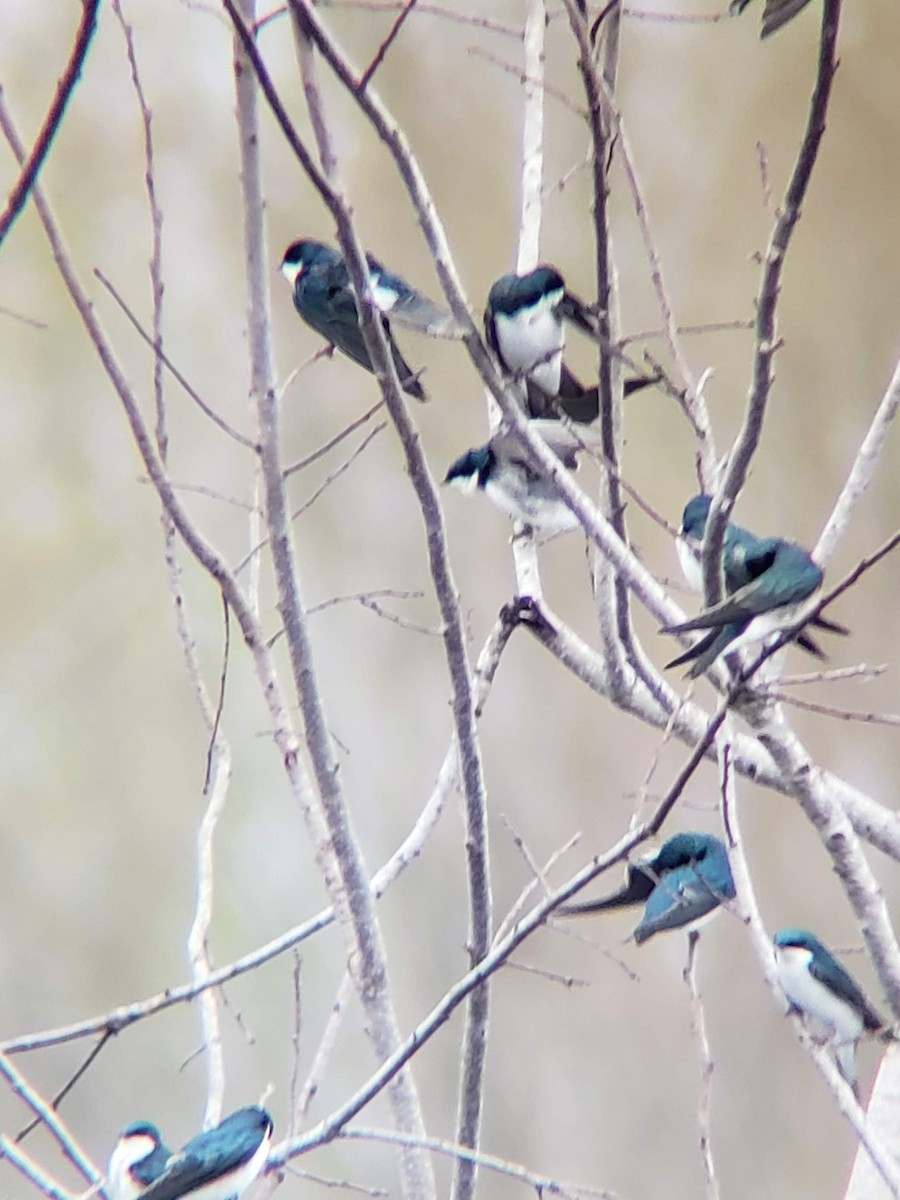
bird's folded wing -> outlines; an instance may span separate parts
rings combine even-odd
[[[667,628],[665,632],[687,632],[692,630],[713,628],[748,618],[778,608],[801,602],[812,594],[821,579],[821,573],[815,567],[815,574],[792,575],[767,579],[764,586],[757,581],[747,584],[719,603],[690,620]]]
[[[857,983],[836,960],[822,966],[814,957],[809,964],[809,974],[830,989],[835,995],[858,1011],[862,1017],[866,1029],[873,1031],[884,1027],[884,1021],[873,1009]]]
[[[401,278],[386,270],[378,260],[370,254],[367,258],[374,298],[379,307],[398,325],[429,336],[453,339],[462,338],[462,329],[450,312],[432,301]]]
[[[141,1200],[175,1200],[210,1182],[227,1171],[229,1167],[218,1161],[213,1164],[211,1159],[190,1154],[178,1153],[171,1159],[165,1171],[146,1189],[141,1193]]]
[[[589,337],[596,338],[598,331],[598,322],[596,317],[587,305],[571,292],[565,291],[559,306],[559,315],[564,318]]]
[[[693,867],[687,867],[669,873],[662,879],[649,898],[641,920],[634,933],[635,941],[639,945],[658,932],[691,924],[715,909],[719,903],[719,899],[698,877]]]

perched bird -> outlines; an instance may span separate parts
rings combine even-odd
[[[551,265],[541,265],[524,275],[508,274],[498,279],[490,289],[484,316],[486,340],[507,373],[525,382],[527,415],[532,418],[553,418],[563,412],[574,421],[587,424],[599,415],[599,391],[597,387],[585,388],[563,362],[566,320],[595,341],[598,332],[597,321],[585,304],[567,290],[562,275]],[[625,395],[658,381],[659,375],[652,377],[639,376],[625,382]]]
[[[760,37],[765,38],[777,31],[805,7],[809,0],[765,0]],[[728,11],[734,15],[742,13],[751,0],[732,0]]]
[[[726,599],[691,620],[662,629],[668,633],[705,629],[709,631],[695,645],[668,663],[666,668],[692,661],[689,677],[695,678],[704,672],[721,654],[762,639],[791,625],[802,607],[820,588],[824,574],[805,549],[783,538],[759,538],[742,527],[728,523],[722,549]],[[686,504],[677,549],[688,585],[702,591],[699,555],[711,502],[710,496],[698,495]],[[809,633],[802,630],[795,636],[800,646],[819,658],[826,657]],[[848,629],[819,615],[809,623],[834,634],[846,634]]]
[[[730,594],[753,581],[753,572],[773,540],[760,538],[744,528],[729,521],[723,538],[722,559],[726,594]],[[676,548],[686,581],[695,592],[702,593],[703,586],[700,556],[712,499],[708,494],[698,494],[686,503]],[[849,629],[818,614],[810,620],[810,625],[833,634],[848,635]],[[795,639],[802,648],[819,658],[827,657],[806,629],[799,632]]]
[[[722,841],[714,836],[697,832],[682,832],[668,839],[655,854],[637,863],[629,864],[624,887],[610,897],[560,907],[560,915],[588,915],[607,910],[644,904],[643,915],[633,934],[635,942],[640,945],[656,934],[667,930],[695,928],[721,904],[734,899],[736,893],[725,846]]]
[[[289,244],[281,264],[281,271],[291,287],[295,309],[306,323],[359,365],[372,372],[373,366],[359,323],[359,315],[348,271],[341,254],[333,248],[311,239],[302,239]],[[418,399],[425,399],[425,392],[416,374],[403,357],[393,338],[391,322],[434,336],[458,336],[458,329],[451,315],[387,270],[372,255],[367,255],[371,299],[382,314],[382,323],[403,390]]]
[[[175,1154],[170,1157],[165,1168],[141,1194],[141,1200],[180,1200],[183,1196],[194,1200],[237,1200],[264,1167],[272,1140],[273,1123],[269,1114],[260,1107],[252,1106],[238,1110],[212,1129],[191,1139]]]
[[[512,518],[547,536],[551,536],[579,528],[578,518],[561,497],[552,479],[530,463],[525,445],[514,431],[502,428],[486,445],[470,450],[452,463],[443,482],[467,493],[480,488],[494,504]],[[562,426],[558,421],[532,421],[531,425],[568,470],[576,470],[576,454],[585,444],[575,431]]]
[[[856,1091],[856,1044],[865,1033],[881,1033],[883,1040],[891,1040],[892,1034],[885,1029],[885,1023],[870,1005],[857,983],[815,936],[802,928],[784,928],[773,936],[777,980],[792,1007],[802,1013],[824,1032],[833,1047],[838,1068],[849,1085]]]
[[[156,1126],[146,1121],[137,1121],[130,1124],[122,1131],[111,1154],[108,1165],[106,1190],[109,1200],[133,1200],[163,1173],[172,1152],[166,1147]]]

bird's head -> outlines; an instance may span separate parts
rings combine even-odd
[[[292,288],[307,268],[323,263],[334,257],[339,257],[335,251],[321,243],[312,239],[299,239],[291,243],[284,253],[280,268],[281,272]]]
[[[470,493],[478,487],[483,487],[493,461],[493,453],[488,445],[470,450],[452,463],[443,482],[450,485],[465,493]]]

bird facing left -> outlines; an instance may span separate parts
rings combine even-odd
[[[143,1122],[129,1127],[122,1134],[110,1160],[109,1177],[110,1200],[131,1200],[138,1195],[144,1200],[237,1200],[260,1173],[266,1162],[271,1144],[274,1125],[267,1111],[256,1105],[237,1110],[215,1127],[192,1138],[176,1154],[167,1153],[164,1165],[155,1157],[151,1170],[152,1176],[139,1192],[114,1191],[124,1180],[126,1189],[140,1180],[136,1167],[147,1176],[147,1159],[128,1160],[139,1148],[146,1151],[152,1138],[144,1132],[149,1130],[156,1134],[158,1145],[164,1150],[155,1127]]]
[[[359,313],[348,270],[340,251],[312,239],[299,239],[288,245],[281,263],[281,272],[290,286],[295,309],[305,322],[335,347],[369,372],[374,374],[374,367],[359,322]],[[434,337],[459,337],[459,329],[451,314],[438,306],[399,277],[389,272],[371,255],[367,255],[369,296],[381,315],[382,326],[403,391],[419,400],[428,398],[418,376],[403,356],[394,338],[391,325],[396,324]]]

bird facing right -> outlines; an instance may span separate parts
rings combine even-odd
[[[791,626],[823,583],[823,572],[805,549],[793,542],[779,537],[760,537],[729,521],[722,546],[722,561],[726,598],[690,620],[662,629],[666,633],[708,630],[693,646],[666,664],[667,668],[691,662],[689,677],[697,678],[722,654],[766,638]],[[701,590],[700,553],[711,504],[710,496],[701,493],[686,504],[677,549],[686,580],[696,590]],[[820,658],[826,657],[805,628],[792,635],[801,647]],[[812,618],[810,624],[835,634],[847,634],[846,628],[819,615]]]
[[[237,1200],[258,1175],[265,1165],[272,1139],[273,1123],[268,1113],[259,1106],[249,1106],[236,1111],[215,1127],[192,1138],[176,1153],[171,1155],[164,1170],[155,1178],[141,1195],[142,1200]]]
[[[736,892],[725,845],[718,837],[700,832],[681,832],[670,837],[656,853],[636,863],[629,864],[625,885],[611,896],[564,906],[557,911],[563,916],[588,915],[613,909],[644,904],[644,912],[633,933],[636,944],[640,945],[658,933],[676,929],[694,930],[722,905],[734,899]]]

